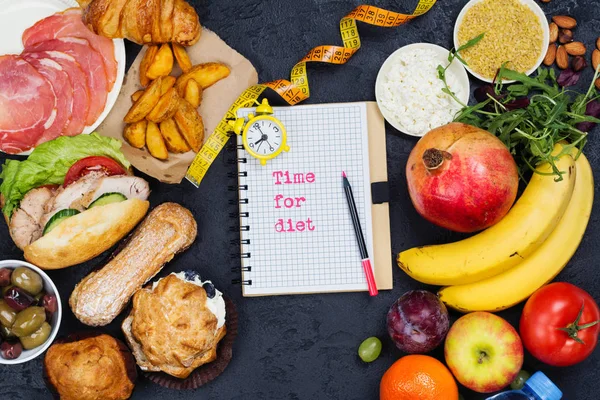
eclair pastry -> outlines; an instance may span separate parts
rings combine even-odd
[[[197,225],[190,211],[176,203],[164,203],[153,209],[134,232],[124,248],[100,270],[92,272],[76,285],[69,299],[70,306],[75,316],[83,323],[92,326],[104,326],[111,322],[125,307],[133,294],[162,269],[162,267],[178,253],[188,248],[197,236]]]
[[[123,321],[122,330],[140,368],[145,371],[162,371],[170,375],[184,379],[195,369],[216,359],[218,342],[226,335],[225,318],[225,303],[221,293],[209,282],[202,282],[194,272],[176,273],[171,274],[148,287],[139,290],[133,297],[133,307],[129,316]]]

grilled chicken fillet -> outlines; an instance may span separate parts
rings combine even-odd
[[[38,239],[42,236],[44,226],[41,222],[45,212],[44,210],[46,205],[55,195],[55,190],[47,187],[42,187],[31,190],[27,193],[21,202],[20,206],[13,214],[10,220],[9,228],[11,236],[16,245],[21,249]]]

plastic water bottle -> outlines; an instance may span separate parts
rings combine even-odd
[[[560,400],[562,397],[562,393],[554,383],[544,374],[538,371],[534,374],[525,382],[524,387],[520,390],[513,390],[500,393],[486,399],[487,400]]]

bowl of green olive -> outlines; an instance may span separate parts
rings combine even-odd
[[[44,352],[55,338],[59,328],[62,316],[61,301],[56,287],[46,273],[39,268],[27,262],[16,260],[5,260],[0,262],[0,289],[1,293],[0,304],[0,364],[20,364],[33,359]]]

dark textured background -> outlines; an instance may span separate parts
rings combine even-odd
[[[230,367],[215,381],[195,391],[176,391],[163,388],[140,378],[133,395],[134,399],[218,399],[255,400],[377,399],[380,378],[386,369],[403,354],[393,346],[386,333],[385,316],[389,306],[405,291],[424,287],[394,266],[394,289],[371,299],[365,294],[343,294],[275,297],[243,299],[239,287],[231,284],[231,267],[239,263],[229,255],[233,250],[228,241],[236,236],[226,228],[233,223],[226,200],[232,197],[226,186],[233,183],[226,175],[233,169],[222,153],[198,190],[188,183],[169,186],[151,179],[152,206],[168,200],[178,202],[191,209],[199,224],[198,240],[190,249],[165,267],[160,276],[187,268],[194,268],[235,301],[240,315],[240,329]],[[361,2],[357,0],[227,0],[209,1],[193,1],[204,25],[214,31],[255,65],[261,82],[287,76],[291,68],[311,47],[321,44],[340,44],[338,20]],[[319,65],[310,67],[311,98],[306,103],[340,102],[374,100],[374,81],[379,68],[387,56],[399,47],[414,42],[431,42],[450,48],[453,24],[465,0],[440,0],[429,13],[401,27],[390,29],[359,25],[363,48],[344,66]],[[392,200],[390,205],[393,255],[412,246],[453,241],[457,236],[431,225],[418,216],[409,201],[403,172],[406,160],[416,140],[387,127],[387,156]],[[561,369],[544,366],[527,354],[524,367],[530,371],[542,370],[563,390],[566,399],[589,400],[600,398],[596,385],[600,374],[600,355],[597,349],[590,358],[576,366]],[[600,276],[597,265],[600,209],[597,201],[582,245],[569,265],[557,279],[579,285],[600,301]],[[50,399],[42,379],[42,359],[22,365],[0,367],[0,399]],[[554,0],[541,6],[549,16],[561,13],[574,15],[580,23],[574,34],[590,48],[600,34],[600,14],[596,0]],[[49,273],[62,295],[64,314],[60,335],[85,328],[71,313],[67,302],[74,285],[95,267],[103,264],[103,256],[83,265]],[[379,336],[385,345],[381,357],[372,364],[363,364],[357,356],[357,347],[363,339],[373,335]],[[0,259],[21,259],[22,255],[9,238],[5,224],[0,224]],[[411,12],[418,0],[374,0],[371,4],[398,11]],[[595,130],[585,151],[596,172],[600,172],[599,145]],[[517,327],[521,305],[499,314]],[[103,330],[119,337],[121,317]],[[128,43],[128,63],[133,60],[140,47]],[[593,71],[588,68],[578,89],[589,83]],[[466,399],[486,398],[460,388]],[[443,356],[439,350],[432,355]]]

